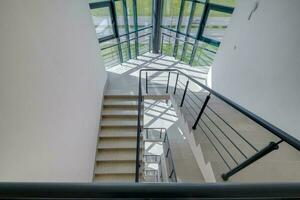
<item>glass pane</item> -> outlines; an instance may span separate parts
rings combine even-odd
[[[174,48],[175,40],[176,33],[167,31],[165,30],[162,31],[167,34],[162,36],[163,45],[162,49],[163,53],[163,55],[173,56],[173,52]],[[171,36],[166,36],[169,35]]]
[[[135,31],[134,24],[134,13],[133,6],[133,2],[134,1],[130,0],[125,1],[127,2],[127,8],[128,18],[129,32],[131,32]]]
[[[111,39],[113,40],[110,40],[100,43],[100,47],[101,51],[100,51],[106,67],[110,67],[119,64],[119,55],[117,43],[116,39]]]
[[[213,46],[206,43],[203,43],[199,42],[198,46],[196,51],[194,60],[192,64],[194,66],[211,66],[214,59],[216,53],[218,49],[218,47]]]
[[[185,36],[181,35],[178,35],[179,40],[178,38],[177,42],[178,40],[178,48],[176,58],[180,60],[183,52],[183,48],[184,44]]]
[[[140,37],[139,40],[139,53],[140,55],[145,53],[148,52],[149,52],[149,45],[150,39],[150,35],[145,35],[147,36]]]
[[[190,31],[190,35],[194,36],[196,37],[198,30],[201,19],[203,12],[204,8],[204,4],[200,3],[196,3],[196,6],[193,18],[191,25]]]
[[[182,19],[181,26],[180,24],[179,31],[182,33],[186,33],[186,30],[188,25],[190,13],[192,5],[192,2],[188,1],[185,1],[184,4],[183,14]]]
[[[231,7],[235,7],[236,3],[236,0],[210,0],[210,3],[218,4],[227,6]]]
[[[122,1],[115,1],[116,14],[117,18],[117,22],[119,34],[122,35],[126,33],[125,28],[124,14],[123,9],[123,5]]]
[[[152,0],[137,0],[137,7],[138,25],[138,29],[145,27],[151,26],[152,22]]]
[[[111,19],[109,7],[104,7],[100,8],[92,9],[91,12],[93,20],[97,35],[98,38],[102,38],[108,36],[113,35],[112,21]]]
[[[162,25],[171,29],[176,30],[177,25],[178,21],[179,11],[180,13],[181,0],[164,0],[163,11],[163,16]]]
[[[232,15],[227,13],[211,10],[210,9],[208,17],[204,30],[203,36],[209,38],[219,41],[221,41],[226,29],[229,24],[231,16]]]

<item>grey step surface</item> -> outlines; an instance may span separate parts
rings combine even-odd
[[[100,131],[101,131],[99,135],[101,139],[102,138],[136,138],[137,134],[137,128],[135,127],[123,127],[119,128],[111,127],[102,127]]]
[[[98,143],[98,149],[136,149],[136,144],[137,142],[136,138],[101,138]],[[142,146],[142,143],[141,144]]]

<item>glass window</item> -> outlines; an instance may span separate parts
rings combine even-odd
[[[123,2],[121,1],[115,1],[115,6],[116,12],[117,22],[119,34],[122,35],[126,33],[125,26],[125,20],[124,15],[125,17],[123,10]]]
[[[133,4],[133,0],[128,0],[126,1],[127,3],[127,10],[128,18],[129,32],[131,32],[135,31],[134,22],[134,15]]]
[[[152,0],[137,0],[137,7],[138,25],[138,29],[145,27],[151,26],[152,24]]]
[[[101,54],[106,67],[110,67],[119,64],[119,55],[117,43],[116,39],[111,39],[113,40],[110,40],[103,42],[100,44]]]
[[[223,5],[226,6],[231,7],[235,7],[236,3],[236,0],[211,0],[208,2],[215,4]]]
[[[196,37],[197,35],[197,34],[199,27],[201,19],[204,9],[204,4],[200,3],[196,3],[196,6],[192,22],[191,23],[190,31],[190,35]]]
[[[203,36],[208,38],[213,39],[217,41],[221,41],[226,29],[229,24],[231,16],[231,14],[226,13],[213,10],[210,10],[209,13],[207,21],[205,25]]]
[[[92,9],[91,12],[93,20],[97,35],[98,38],[102,38],[108,36],[114,35],[112,24],[112,21],[109,7],[102,7],[100,8]]]
[[[162,25],[171,29],[176,30],[177,26],[180,9],[181,4],[181,0],[164,0],[163,10],[163,14]]]
[[[189,20],[192,4],[192,2],[190,1],[185,1],[184,3],[183,14],[181,24],[179,28],[179,31],[182,33],[186,33]]]

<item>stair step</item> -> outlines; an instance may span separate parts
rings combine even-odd
[[[98,150],[96,157],[96,161],[98,162],[109,161],[128,161],[130,160],[135,161],[136,159],[136,150],[134,149],[100,149],[102,150]],[[140,157],[141,159],[141,156]]]
[[[104,98],[107,99],[123,99],[132,100],[136,100],[138,99],[138,95],[134,95],[122,94],[124,95],[120,94],[105,94]]]
[[[137,132],[137,128],[135,127],[124,127],[120,128],[116,127],[102,127],[100,133],[100,138],[120,138],[118,137],[125,138],[136,138]]]
[[[137,125],[137,119],[135,118],[119,117],[107,117],[103,116],[101,124],[101,127],[136,127]]]
[[[135,174],[136,161],[119,161],[117,162],[97,162],[95,169],[95,174]]]
[[[120,116],[125,117],[132,117],[136,118],[138,116],[138,112],[136,108],[104,108],[102,112],[102,116],[112,117],[116,117]]]
[[[101,138],[98,144],[98,149],[135,149],[136,147],[136,138]]]
[[[95,174],[94,178],[94,182],[113,182],[117,183],[122,182],[134,182],[135,180],[135,174]]]
[[[137,108],[138,106],[138,101],[136,100],[117,99],[104,99],[104,102],[103,107],[106,108]],[[143,108],[143,104],[141,104],[142,109]]]

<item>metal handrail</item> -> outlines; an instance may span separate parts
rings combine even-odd
[[[142,183],[138,184],[132,183],[120,184],[106,183],[102,184],[90,183],[24,183],[20,182],[16,183],[0,183],[0,199],[119,199],[124,198],[131,199],[154,199],[158,198],[181,199],[187,198],[188,199],[278,199],[282,198],[291,199],[299,199],[300,193],[300,183],[216,183],[196,184],[178,183],[174,184],[164,183]]]
[[[278,144],[284,141],[299,151],[300,151],[300,141],[284,131],[251,112],[245,108],[236,103],[224,96],[212,89],[201,83],[192,77],[178,69],[173,68],[165,69],[155,69],[141,69],[139,72],[139,97],[138,106],[139,110],[138,112],[140,116],[140,112],[142,96],[141,76],[142,72],[149,72],[153,71],[158,72],[176,72],[181,75],[185,76],[188,79],[181,103],[182,106],[184,98],[189,81],[193,82],[197,85],[201,87],[209,93],[208,98],[211,94],[215,96],[224,102],[252,120],[282,140],[276,142],[272,142],[267,146],[254,155],[249,158],[236,167],[232,169],[227,173],[222,175],[223,179],[227,180],[229,176],[231,176],[247,166],[252,163],[259,159],[268,153],[278,148]],[[140,137],[139,130],[141,130],[140,123],[138,119],[138,124],[137,131],[138,129],[137,138],[137,147],[139,147],[138,141]],[[202,108],[201,111],[193,127],[194,128],[198,123],[200,119],[202,112]],[[139,148],[137,148],[137,157],[139,152]],[[138,173],[138,166],[136,171]],[[202,107],[204,109],[206,105]],[[209,98],[205,100],[206,102]],[[138,179],[135,180],[138,182]]]

